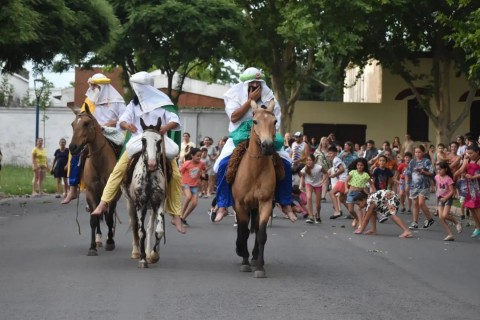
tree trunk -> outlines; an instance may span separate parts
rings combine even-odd
[[[448,144],[451,140],[451,135],[454,133],[450,130],[451,116],[450,85],[451,61],[448,57],[445,59],[434,62],[434,68],[437,69],[438,73],[434,71],[434,76],[436,73],[436,78],[433,82],[437,84],[434,90],[434,94],[436,121],[433,122],[436,130],[436,144],[441,143]],[[436,63],[437,67],[435,67]]]

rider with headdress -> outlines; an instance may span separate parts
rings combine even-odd
[[[218,208],[215,214],[212,215],[212,221],[218,222],[221,221],[226,212],[228,207],[233,205],[234,203],[231,187],[227,182],[225,177],[229,159],[236,145],[249,139],[252,124],[253,112],[251,108],[251,101],[255,101],[259,105],[267,105],[273,99],[275,102],[274,113],[277,119],[276,128],[278,132],[281,121],[281,111],[279,103],[276,100],[272,91],[265,83],[265,76],[263,72],[256,68],[250,67],[243,72],[240,77],[241,82],[235,85],[225,93],[224,98],[225,106],[225,110],[230,120],[229,127],[230,136],[225,144],[219,157],[215,163],[214,168],[217,173],[217,204]],[[274,143],[275,147],[283,162],[285,171],[285,178],[277,183],[275,194],[275,199],[281,206],[283,211],[291,221],[295,221],[296,217],[291,208],[292,199],[291,198],[292,184],[291,161],[289,156],[283,149],[283,139],[277,132]]]
[[[126,145],[126,149],[113,170],[104,189],[100,202],[97,207],[91,214],[93,215],[100,214],[108,208],[108,205],[115,197],[120,188],[123,178],[126,173],[130,157],[141,151],[142,145],[142,136],[143,130],[139,120],[142,119],[146,126],[155,125],[160,117],[161,123],[160,132],[165,140],[165,151],[167,159],[171,162],[173,172],[172,177],[167,186],[167,197],[165,210],[172,216],[172,222],[180,233],[185,233],[182,223],[180,219],[181,213],[181,176],[175,159],[179,151],[178,145],[165,134],[168,132],[174,133],[181,130],[180,120],[178,114],[177,108],[167,95],[153,87],[153,79],[148,72],[138,72],[130,77],[130,83],[136,95],[133,100],[129,103],[124,113],[119,119],[120,127],[132,134]]]
[[[86,93],[86,98],[80,112],[85,112],[87,105],[89,111],[95,118],[98,123],[103,127],[103,131],[106,138],[118,145],[123,145],[123,134],[115,128],[120,117],[125,110],[125,103],[123,98],[117,90],[110,84],[111,80],[101,73],[97,73],[88,79],[89,88]],[[81,155],[72,155],[69,164],[69,192],[61,204],[66,204],[77,197],[81,176],[81,170],[80,159]]]

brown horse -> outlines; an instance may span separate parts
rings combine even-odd
[[[78,155],[84,153],[88,153],[84,166],[82,180],[86,185],[86,198],[88,206],[91,210],[96,207],[100,201],[103,190],[112,171],[117,161],[117,157],[112,146],[103,135],[102,128],[91,113],[87,105],[86,111],[77,114],[76,117],[72,123],[73,135],[69,148],[72,155]],[[108,211],[105,214],[105,218],[108,228],[108,237],[106,242],[105,249],[109,251],[114,250],[115,246],[114,238],[114,215],[116,207],[116,203],[122,193],[119,192],[114,200],[109,205]],[[101,246],[101,236],[100,223],[101,215],[90,215],[91,239],[91,244],[88,252],[88,256],[97,256],[97,243]],[[82,159],[86,158],[83,155]]]
[[[251,105],[253,112],[253,120],[248,147],[239,165],[232,187],[233,196],[235,200],[234,204],[238,224],[236,246],[236,252],[243,260],[240,270],[244,272],[251,272],[251,267],[249,260],[248,242],[249,232],[248,225],[251,221],[251,231],[256,233],[255,245],[252,254],[252,264],[256,269],[254,275],[257,279],[265,277],[264,260],[264,248],[267,238],[266,230],[268,221],[271,215],[276,183],[276,179],[272,156],[275,152],[274,145],[274,140],[276,132],[275,125],[277,121],[273,112],[275,100],[271,100],[268,107],[264,106],[259,107],[253,100]]]

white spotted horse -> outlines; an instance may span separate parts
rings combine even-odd
[[[112,144],[105,138],[102,128],[91,113],[87,105],[85,105],[85,111],[77,114],[72,124],[73,134],[69,148],[72,155],[76,155],[83,154],[84,166],[82,176],[82,180],[86,186],[86,200],[89,208],[96,208],[100,201],[103,190],[112,171],[117,161],[117,153]],[[116,208],[116,204],[120,196],[119,192],[109,206],[108,211],[104,213],[106,222],[108,229],[108,234],[105,246],[106,251],[111,251],[115,249],[115,244],[114,237],[115,229],[114,216]],[[91,243],[88,252],[88,256],[97,256],[97,246],[102,246],[101,237],[100,221],[104,217],[101,215],[90,215],[91,239]]]
[[[129,170],[122,186],[127,202],[127,208],[131,222],[133,235],[132,252],[131,258],[136,259],[140,259],[138,263],[138,268],[148,268],[148,264],[158,262],[160,258],[160,240],[164,237],[165,223],[163,212],[166,199],[166,179],[170,176],[171,172],[170,162],[166,160],[162,150],[163,138],[160,133],[161,121],[160,118],[155,126],[146,126],[141,118],[141,125],[143,129],[142,138],[142,149],[140,153],[133,157],[129,164]],[[146,219],[148,221],[145,229]],[[151,238],[154,234],[154,240]]]

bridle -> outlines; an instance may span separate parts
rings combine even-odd
[[[254,121],[256,121],[256,120],[252,118],[252,122],[251,135],[255,135],[255,143],[259,146],[261,145],[261,141],[259,136],[256,132],[254,128],[255,124]],[[255,155],[251,153],[248,147],[247,148],[247,154],[251,157],[256,159],[260,159],[264,157],[268,157],[268,156],[261,153],[261,151],[259,155]],[[275,118],[276,117],[274,113],[270,111],[263,109],[263,105],[261,113],[262,112],[272,116]],[[255,112],[253,112],[253,117],[255,116]]]
[[[144,132],[152,132],[157,134],[161,136],[161,141],[158,141],[156,147],[156,166],[155,171],[159,170],[159,165],[163,154],[164,154],[162,151],[164,147],[164,140],[163,135],[160,134],[160,132],[154,129],[145,129]],[[145,166],[148,167],[148,158],[146,155],[146,146],[145,144],[144,146],[142,142],[142,149],[141,152],[143,157],[143,161]],[[148,174],[152,171],[147,170],[147,174]],[[159,142],[161,142],[161,146],[158,145]]]
[[[77,118],[84,117],[86,117],[93,121],[87,126],[86,130],[93,130],[94,134],[93,141],[96,141],[97,137],[97,131],[95,127],[96,120],[91,114],[82,112],[77,115]],[[106,144],[106,139],[105,137],[103,144],[96,150],[90,150],[89,153],[88,157],[90,157],[95,154],[101,151]],[[82,143],[79,154],[83,153],[88,145],[88,141],[87,143]]]

